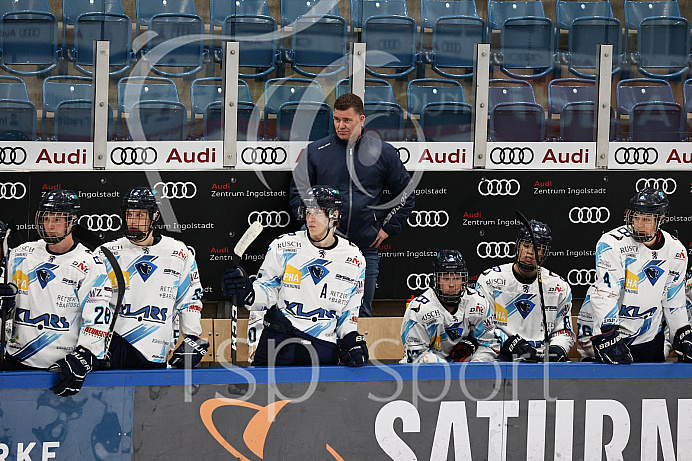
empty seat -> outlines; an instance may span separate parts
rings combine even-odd
[[[0,76],[0,99],[7,100],[16,100],[29,101],[28,91],[25,83],[21,78],[12,76]]]
[[[244,68],[238,72],[241,77],[265,77],[276,69],[278,56],[277,43],[277,23],[272,17],[255,15],[239,15],[226,17],[223,27],[223,35],[234,41],[239,42],[239,67]]]
[[[421,111],[420,120],[420,125],[423,135],[425,141],[438,142],[471,142],[473,137],[472,112],[471,104],[458,102],[431,102],[424,105]]]
[[[313,102],[324,103],[324,97],[321,85],[315,80],[300,78],[276,78],[268,80],[265,84],[264,95],[264,137],[269,136],[269,119],[270,115],[278,115],[280,107],[287,102]],[[283,127],[290,124],[286,120],[286,117],[291,117],[287,109],[283,123]]]
[[[36,135],[37,113],[34,105],[31,101],[9,100],[0,100],[0,139],[5,140],[36,140]]]
[[[598,49],[599,44],[613,44],[612,63],[612,73],[620,72],[620,62],[622,53],[621,44],[622,27],[620,22],[616,18],[594,17],[580,17],[571,22],[569,29],[569,44],[566,59],[571,73],[583,78],[595,78],[597,66],[599,60]]]
[[[675,101],[672,89],[669,83],[661,79],[629,79],[618,82],[616,90],[617,112],[617,136],[621,139],[634,139],[651,141],[656,140],[675,140],[681,136],[682,108]],[[629,124],[629,135],[623,128]],[[674,109],[677,104],[679,110]]]
[[[447,79],[431,79],[414,79],[409,82],[407,88],[407,107],[410,137],[420,139],[424,137],[420,131],[417,120],[421,116],[423,109],[428,103],[435,102],[447,102],[466,103],[462,85],[458,81]]]
[[[194,80],[191,85],[191,107],[192,111],[190,134],[195,135],[194,125],[196,116],[201,116],[203,124],[202,135],[205,139],[221,139],[221,113],[223,96],[222,77],[208,77]],[[255,106],[253,102],[248,84],[243,80],[238,80],[238,99],[239,103],[238,110],[240,123],[241,113],[245,114],[248,104],[253,109]],[[238,130],[239,140],[241,137],[241,131],[239,126]],[[259,116],[259,110],[256,115]]]
[[[351,31],[351,39],[357,41],[356,37],[356,29],[361,30],[366,19],[375,16],[381,16],[381,15],[409,16],[408,8],[405,0],[350,0],[350,11],[351,19],[350,23]]]
[[[364,102],[386,102],[395,103],[395,98],[391,84],[386,80],[382,79],[366,78],[365,81],[365,87]],[[343,79],[338,82],[336,89],[336,97],[338,97],[349,92],[349,79]]]
[[[260,111],[256,105],[251,102],[239,101],[237,108],[237,141],[258,140],[260,136],[260,124],[261,120]],[[221,140],[223,128],[222,123],[222,102],[211,102],[204,110],[203,121],[203,138],[207,140]]]
[[[416,47],[417,40],[416,36],[417,28],[415,20],[409,17],[401,16],[372,16],[364,21],[362,32],[362,38],[366,45],[366,72],[376,77],[383,78],[400,78],[415,70],[418,58]],[[395,69],[390,73],[384,73],[379,69]]]
[[[94,67],[93,44],[94,40],[109,40],[109,74],[114,75],[119,75],[129,70],[134,59],[134,55],[131,47],[132,39],[132,27],[131,20],[126,15],[117,13],[84,13],[77,17],[74,24],[75,36],[73,48],[70,52],[76,69],[86,75],[91,75],[94,71],[90,68]]]
[[[301,101],[290,101],[282,104],[279,108],[277,114],[277,139],[284,141],[314,141],[325,137],[332,133],[333,129],[332,109],[329,105],[323,102]]]
[[[543,141],[545,137],[545,110],[535,102],[535,95],[532,87],[528,82],[520,80],[494,79],[489,82],[488,106],[490,117],[489,140],[497,142],[534,142]]]
[[[593,142],[595,121],[594,113],[595,91],[595,82],[587,79],[564,78],[566,79],[553,79],[548,86],[548,119],[549,127],[559,116],[559,140],[566,141],[584,141]]]
[[[59,103],[56,107],[54,112],[53,137],[56,141],[81,142],[90,142],[94,140],[91,131],[93,124],[93,108],[92,99],[87,100],[66,100]],[[112,108],[109,103],[108,108],[107,139],[110,139],[112,134]]]
[[[368,101],[364,103],[364,110],[365,118],[364,127],[371,133],[376,133],[379,138],[388,141],[402,141],[404,137],[404,112],[400,105],[393,102],[377,101]]]
[[[294,27],[293,23],[299,18],[306,15],[311,16],[339,16],[338,1],[334,0],[280,0],[280,5],[281,23],[282,27]]]
[[[120,79],[117,89],[118,99],[118,113],[116,125],[116,134],[120,137],[126,136],[123,124],[125,114],[129,114],[128,124],[130,136],[133,140],[181,140],[185,139],[187,115],[187,111],[184,106],[179,100],[177,88],[174,82],[168,78],[156,77],[125,77]]]
[[[21,75],[39,75],[48,73],[58,65],[58,43],[57,20],[53,14],[45,12],[31,11],[17,11],[4,14],[1,20],[2,34],[0,67],[11,73]],[[27,31],[32,31],[28,35]]]
[[[346,22],[342,17],[329,15],[322,16],[301,16],[295,20],[291,38],[291,49],[288,53],[292,68],[297,72],[302,75],[314,78],[332,76],[345,70],[347,54],[347,27]]]
[[[62,0],[62,41],[63,57],[73,61],[73,48],[68,41],[68,30],[75,25],[77,18],[81,15],[91,13],[111,13],[117,15],[125,15],[122,0]],[[111,47],[114,45],[111,41]]]
[[[44,137],[48,138],[50,134],[47,128],[47,119],[50,114],[54,115],[59,104],[63,102],[72,100],[87,101],[91,101],[93,97],[92,79],[87,77],[71,76],[51,76],[44,79],[42,87],[42,132]]]

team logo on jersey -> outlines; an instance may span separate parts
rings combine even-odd
[[[146,282],[151,275],[159,268],[150,261],[141,261],[135,264],[135,268],[140,275],[143,281]]]
[[[512,304],[522,317],[524,320],[528,316],[535,306],[535,305],[531,300],[534,296],[530,294],[524,294],[526,295],[521,295],[512,302]]]
[[[307,267],[310,274],[315,285],[317,285],[328,273],[329,275],[329,270],[324,267],[324,266],[320,264],[316,264]]]
[[[301,272],[296,268],[290,265],[287,265],[284,274],[283,278],[283,282],[290,285],[301,285],[302,276]]]
[[[665,271],[657,265],[663,261],[651,261],[643,268],[643,272],[653,286],[661,277]]]
[[[42,288],[45,288],[48,283],[55,278],[55,274],[54,274],[53,270],[55,270],[58,266],[51,264],[43,264],[35,270],[35,276]]]
[[[462,326],[461,327],[461,322],[457,322],[452,324],[447,328],[446,327],[445,331],[450,340],[454,341],[462,337],[463,332],[464,330]]]

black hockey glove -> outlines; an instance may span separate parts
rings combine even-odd
[[[11,283],[7,284],[3,283],[0,283],[0,308],[2,313],[2,317],[6,320],[11,318],[15,308],[15,297],[17,293],[17,286]]]
[[[181,344],[173,353],[169,361],[170,365],[177,368],[185,368],[185,356],[191,356],[191,367],[197,366],[208,351],[209,343],[205,340],[193,335],[187,335]]]
[[[49,371],[59,371],[60,374],[52,388],[53,392],[57,395],[64,396],[69,396],[77,394],[83,385],[86,374],[92,370],[97,360],[90,350],[82,346],[78,346],[75,350],[49,367]]]
[[[692,326],[687,325],[682,327],[675,333],[673,341],[673,348],[678,354],[679,360],[685,362],[692,362]]]
[[[619,327],[611,325],[602,328],[602,333],[591,338],[596,362],[615,364],[626,364],[634,361],[628,346],[619,334]]]
[[[359,367],[367,364],[369,357],[365,337],[360,335],[356,331],[352,331],[342,338],[337,340],[337,345],[339,349],[340,361],[343,364],[354,367]]]
[[[568,358],[567,353],[561,346],[555,345],[550,345],[548,351],[548,360],[551,362],[565,362],[569,361]]]
[[[465,362],[469,360],[477,350],[479,346],[478,342],[475,337],[471,336],[459,340],[461,341],[454,346],[454,348],[450,352],[448,358],[456,362]]]
[[[222,292],[225,297],[229,299],[236,294],[240,301],[238,305],[249,305],[254,302],[255,294],[252,284],[246,271],[240,267],[233,269],[227,269],[222,276]]]
[[[513,335],[506,340],[501,347],[500,354],[503,360],[508,361],[524,360],[531,361],[535,361],[536,359],[537,352],[535,348],[525,340],[518,335]]]

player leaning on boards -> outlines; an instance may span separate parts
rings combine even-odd
[[[320,365],[343,363],[350,366],[361,366],[367,364],[368,354],[364,337],[357,333],[357,323],[365,274],[365,263],[361,253],[355,245],[344,238],[335,236],[334,231],[338,225],[342,210],[342,197],[338,190],[328,186],[315,186],[308,191],[299,210],[299,218],[306,221],[306,230],[282,235],[271,243],[255,282],[251,282],[246,271],[240,267],[225,271],[222,281],[224,295],[229,298],[234,295],[251,311],[266,310],[264,325],[254,357],[253,365],[316,365],[309,354],[313,350]]]
[[[502,361],[523,360],[533,361],[542,359],[547,351],[549,361],[559,362],[568,360],[568,353],[575,341],[570,318],[572,302],[571,288],[563,278],[542,266],[549,253],[552,242],[551,230],[547,225],[539,221],[531,220],[529,224],[535,236],[538,248],[538,261],[536,261],[531,235],[528,229],[522,225],[517,235],[515,261],[488,269],[479,276],[475,289],[487,299],[493,312],[495,323],[495,334],[501,345],[498,358]],[[545,318],[548,328],[549,345],[546,352],[545,343],[546,332],[544,327],[542,309],[545,309]],[[537,264],[541,270],[542,284],[538,281]],[[542,285],[544,306],[541,300],[540,285]]]
[[[692,361],[692,329],[687,319],[684,283],[687,261],[686,249],[675,237],[660,228],[669,210],[669,200],[663,191],[647,188],[633,196],[625,213],[625,224],[604,234],[596,244],[596,281],[588,290],[578,317],[578,335],[580,351],[585,358],[594,357],[596,361],[607,363],[654,362],[665,361],[663,319],[668,326],[673,347],[686,361]]]
[[[160,217],[159,204],[154,191],[146,187],[135,187],[123,197],[120,214],[124,236],[105,245],[115,256],[125,276],[126,285],[122,308],[116,321],[108,357],[110,368],[165,368],[169,352],[175,344],[173,321],[177,316],[184,340],[173,353],[169,363],[173,366],[181,368],[186,366],[185,358],[189,356],[190,366],[195,367],[206,354],[210,343],[200,338],[202,331],[200,323],[203,291],[193,250],[182,242],[167,236],[161,236],[155,232],[155,225]]]
[[[432,363],[454,361],[458,362],[469,361],[493,361],[496,355],[492,348],[495,342],[493,318],[486,299],[468,286],[468,272],[466,263],[459,251],[444,249],[439,252],[433,264],[434,268],[432,286],[409,303],[403,318],[401,334],[405,355],[401,363]]]
[[[81,206],[77,194],[70,190],[56,190],[46,194],[40,202],[35,218],[36,229],[41,239],[21,245],[11,251],[8,266],[13,281],[18,287],[13,333],[7,348],[6,368],[16,370],[59,369],[60,374],[52,389],[56,394],[66,396],[76,394],[80,389],[87,373],[95,367],[99,358],[103,358],[106,332],[102,321],[109,312],[110,286],[105,265],[99,257],[73,238],[72,232],[77,222]]]

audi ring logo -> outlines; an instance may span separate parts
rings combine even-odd
[[[632,165],[636,164],[645,165],[643,164],[651,165],[655,164],[658,159],[658,153],[656,149],[651,147],[620,147],[615,151],[614,158],[616,163]]]
[[[517,195],[520,191],[520,182],[516,179],[482,179],[478,185],[478,192],[483,196],[512,196]]]
[[[27,158],[27,154],[25,149],[21,147],[2,147],[0,150],[0,164],[7,165],[19,165],[24,163]]]
[[[477,246],[477,256],[484,259],[489,258],[508,258],[514,256],[516,244],[515,242],[480,242]]]
[[[195,197],[197,192],[197,186],[192,182],[159,182],[154,185],[154,189],[160,194],[160,198],[165,199],[190,199]]]
[[[150,165],[156,162],[157,158],[157,151],[152,147],[116,147],[110,152],[111,160],[114,165]]]
[[[252,211],[248,217],[248,225],[258,220],[263,227],[287,227],[290,222],[290,214],[286,211]]]
[[[430,286],[432,274],[409,274],[407,278],[407,285],[410,290],[422,290],[426,289]]]
[[[667,194],[673,194],[677,189],[677,185],[676,181],[672,178],[639,178],[636,184],[636,191],[639,192],[646,188],[650,187],[661,190]]]
[[[605,207],[573,207],[569,213],[569,218],[572,223],[580,223],[584,224],[589,223],[606,223],[610,217],[609,209]]]
[[[408,222],[411,227],[445,227],[449,222],[449,216],[447,212],[443,210],[437,211],[430,210],[428,211],[412,211],[408,219]]]
[[[243,163],[248,164],[267,165],[272,164],[279,165],[285,163],[287,159],[287,151],[282,147],[246,147],[241,153],[241,159]]]
[[[410,151],[405,147],[398,147],[400,148],[396,148],[397,153],[402,163],[402,164],[406,164],[410,159]]]
[[[82,215],[79,219],[79,224],[92,231],[116,231],[120,230],[122,221],[119,215],[115,214],[93,214],[89,215]]]
[[[596,269],[573,269],[568,272],[567,280],[570,285],[578,285],[589,286],[595,283],[596,277]]]
[[[496,147],[491,150],[490,157],[491,162],[495,164],[518,165],[522,164],[527,165],[532,163],[534,159],[534,154],[531,148],[526,147],[522,148],[518,147]]]
[[[7,182],[3,183],[0,183],[0,199],[19,199],[23,198],[26,194],[26,186],[19,182]]]

